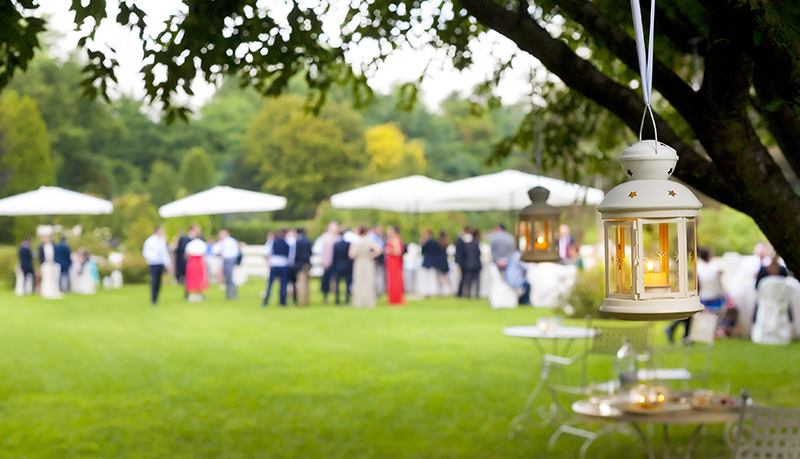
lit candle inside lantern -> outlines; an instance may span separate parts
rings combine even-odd
[[[667,285],[667,277],[666,273],[653,273],[653,261],[648,261],[646,265],[647,267],[647,271],[644,275],[644,283],[646,287],[662,287]]]
[[[549,246],[548,242],[547,241],[544,236],[540,235],[541,236],[538,236],[535,242],[534,246],[536,250],[547,250]]]
[[[637,402],[640,404],[645,404],[647,400],[647,399],[644,394],[639,394],[637,398]]]

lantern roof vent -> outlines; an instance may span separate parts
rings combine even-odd
[[[627,177],[631,180],[665,180],[669,178],[674,171],[678,158],[676,150],[666,144],[652,140],[644,140],[636,143],[623,150],[620,156],[620,162]]]
[[[546,203],[550,193],[548,189],[540,186],[536,186],[528,191],[529,198],[531,199],[532,203],[520,211],[520,216],[525,216],[530,215],[546,217],[553,217],[558,218],[560,215],[560,210],[557,208]]]

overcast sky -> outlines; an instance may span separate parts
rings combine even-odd
[[[422,85],[422,100],[433,109],[454,90],[469,93],[474,86],[493,72],[497,58],[506,60],[518,49],[511,41],[491,31],[472,46],[474,64],[471,70],[460,72],[454,70],[443,53],[433,49],[405,50],[397,52],[387,61],[368,75],[371,86],[377,91],[386,93],[394,83],[416,80],[428,64],[427,76]],[[138,73],[142,59],[141,47],[137,36],[126,29],[108,21],[99,30],[95,40],[97,44],[106,44],[116,49],[120,67],[118,71],[119,89],[123,93],[140,97],[144,94],[142,78]],[[530,100],[530,78],[531,66],[540,67],[535,59],[523,55],[516,58],[501,84],[497,94],[507,103]],[[70,0],[50,0],[42,3],[41,11],[50,16],[51,27],[64,36],[56,44],[54,52],[63,56],[74,48],[80,34],[73,31],[73,15],[69,10]],[[151,19],[148,26],[155,28],[170,15],[178,11],[183,6],[179,0],[139,0],[135,3],[146,12]],[[193,85],[194,95],[189,104],[196,108],[213,95],[214,86],[197,80]],[[358,46],[347,55],[352,62],[358,62],[370,56],[370,46]],[[109,17],[115,17],[117,12],[116,2],[109,1]],[[147,30],[151,34],[158,33],[154,30]]]

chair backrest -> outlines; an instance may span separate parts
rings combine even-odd
[[[796,459],[800,458],[800,409],[792,408],[769,408],[746,405],[747,395],[743,399],[739,424],[737,429],[733,455],[734,459],[767,458]]]
[[[785,277],[777,276],[767,276],[760,281],[757,291],[757,303],[760,309],[763,306],[771,307],[771,305],[777,305],[780,311],[784,311],[788,310],[789,304],[791,297],[791,288],[787,282]]]
[[[641,325],[631,326],[609,325],[594,326],[596,333],[592,341],[588,353],[602,355],[615,355],[622,346],[625,339],[630,340],[632,347],[639,353],[643,353],[648,350],[649,344],[649,335],[651,328],[651,323],[648,322]]]
[[[714,313],[706,312],[701,311],[693,316],[690,328],[690,333],[689,337],[692,342],[701,342],[709,344],[713,344],[715,340],[715,336],[719,320],[719,315]]]

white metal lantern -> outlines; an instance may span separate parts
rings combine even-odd
[[[647,139],[628,147],[621,153],[620,162],[630,180],[612,189],[598,207],[604,223],[606,275],[606,296],[600,310],[616,318],[627,320],[669,320],[686,318],[703,309],[697,294],[696,257],[696,218],[702,205],[693,193],[686,187],[669,179],[673,172],[678,159],[677,152],[666,144]]]
[[[550,191],[544,187],[538,186],[527,191],[532,203],[520,211],[517,227],[517,234],[520,240],[521,260],[528,262],[554,262],[560,260],[559,247],[559,231],[560,209],[546,204]]]

